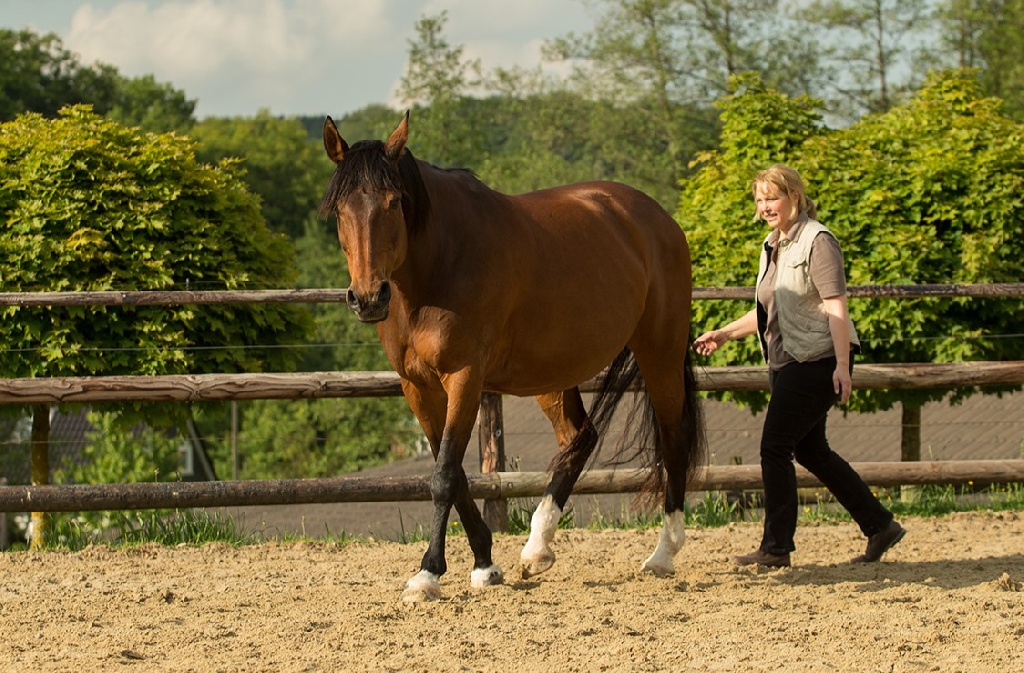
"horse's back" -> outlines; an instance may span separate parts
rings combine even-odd
[[[664,317],[670,312],[686,318],[679,330],[688,331],[690,287],[689,251],[681,228],[656,201],[636,189],[614,182],[589,182],[559,187],[508,197],[509,214],[504,217],[502,255],[505,271],[504,296],[509,313],[503,324],[503,350],[496,354],[502,365],[490,381],[497,389],[518,394],[534,394],[550,383],[521,387],[510,382],[529,379],[525,372],[565,374],[568,387],[597,374],[633,338],[639,324],[650,321],[652,311]]]
[[[585,283],[601,283],[642,282],[649,290],[651,285],[679,287],[684,282],[688,290],[691,270],[689,250],[685,235],[677,223],[658,202],[641,191],[622,183],[599,181],[575,184],[527,193],[514,198],[530,219],[528,226],[546,233],[531,238],[540,246],[554,245],[567,261],[574,259],[582,265],[604,270],[596,278],[582,279]]]
[[[645,230],[678,239],[683,232],[672,218],[658,202],[643,192],[626,184],[609,181],[593,181],[560,186],[521,194],[512,198],[527,211],[545,215],[537,220],[540,225],[560,219],[565,223],[592,224],[603,221],[639,225]]]

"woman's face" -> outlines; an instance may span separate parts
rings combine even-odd
[[[792,199],[773,185],[769,183],[759,183],[755,186],[754,195],[758,215],[768,223],[771,227],[779,230],[786,234],[795,220],[794,213],[794,205]]]

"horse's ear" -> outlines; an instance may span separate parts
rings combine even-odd
[[[331,117],[327,115],[323,128],[323,138],[325,149],[331,160],[337,163],[343,160],[345,153],[349,151],[349,146],[341,136],[336,125]]]
[[[408,140],[408,132],[409,112],[408,109],[399,125],[386,142],[385,149],[388,156],[392,161],[396,161],[401,158]]]

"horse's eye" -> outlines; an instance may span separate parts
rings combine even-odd
[[[396,196],[388,199],[386,204],[387,210],[393,211],[397,210],[401,205],[401,198]]]

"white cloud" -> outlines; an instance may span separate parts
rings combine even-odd
[[[583,2],[560,0],[428,0],[421,14],[436,15],[445,10],[448,15],[447,32],[450,44],[464,44],[467,57],[480,59],[486,68],[519,66],[530,67],[540,64],[543,41],[561,36],[572,30],[586,30],[590,24]]]
[[[343,113],[373,102],[390,102],[407,59],[408,40],[414,38],[414,23],[423,16],[448,10],[446,36],[451,44],[464,44],[468,58],[480,58],[486,68],[538,64],[542,39],[581,29],[582,6],[577,2],[536,0],[415,0],[111,0],[80,5],[71,18],[63,43],[88,63],[99,61],[113,65],[125,76],[154,75],[158,81],[168,82],[198,101],[199,116],[253,114],[262,107],[279,114]]]
[[[119,3],[105,10],[87,4],[76,11],[64,43],[87,63],[98,61],[113,64],[126,76],[154,74],[159,81],[168,81],[199,101],[200,114],[236,114],[239,107],[253,112],[262,107],[298,114],[289,101],[311,100],[321,82],[329,81],[334,71],[347,71],[365,70],[365,54],[377,51],[381,41],[383,0],[338,3],[330,0],[247,0],[179,0],[152,6],[140,1]]]

